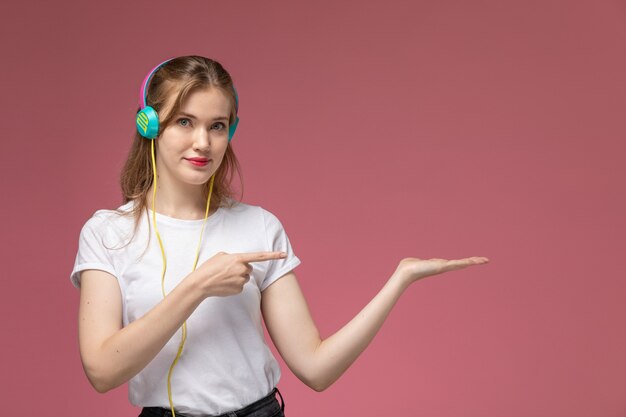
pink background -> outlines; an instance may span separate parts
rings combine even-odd
[[[405,293],[370,347],[338,382],[321,394],[300,383],[283,364],[281,385],[288,417],[410,415],[441,417],[626,416],[626,285],[623,259],[626,252],[625,134],[626,84],[626,4],[622,1],[308,1],[203,1],[4,2],[0,13],[2,134],[3,247],[1,375],[2,415],[39,416],[136,416],[140,411],[129,405],[125,386],[101,396],[88,383],[80,364],[76,327],[79,293],[69,282],[81,226],[96,209],[119,205],[118,175],[131,141],[139,85],[149,69],[167,57],[194,53],[216,58],[231,72],[240,95],[240,126],[233,145],[244,168],[244,202],[261,205],[280,217],[303,264],[296,271],[320,331],[326,337],[348,322],[380,289],[401,258],[489,256],[491,263],[419,281]]]

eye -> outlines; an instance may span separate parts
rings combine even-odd
[[[177,122],[180,126],[185,127],[189,126],[191,123],[190,119],[186,118],[181,118],[177,120]]]
[[[226,125],[224,123],[220,122],[217,122],[212,125],[212,128],[219,130],[222,130],[226,128]]]

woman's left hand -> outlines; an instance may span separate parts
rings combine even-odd
[[[483,264],[489,262],[488,258],[482,257],[472,257],[456,260],[449,260],[436,258],[424,260],[417,258],[405,258],[401,260],[394,274],[407,286],[420,279],[430,276],[475,265]]]

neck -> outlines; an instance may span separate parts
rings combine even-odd
[[[171,217],[186,220],[192,220],[203,219],[205,216],[207,201],[202,185],[178,184],[175,186],[168,184],[165,178],[159,177],[157,183],[156,201],[154,210],[158,213]],[[147,205],[152,211],[153,185],[147,195]],[[215,205],[215,198],[212,198],[209,215],[213,214],[217,209]]]

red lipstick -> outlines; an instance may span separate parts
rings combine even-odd
[[[202,167],[207,165],[210,160],[211,159],[200,157],[194,157],[190,158],[183,158],[195,166],[197,166]]]

